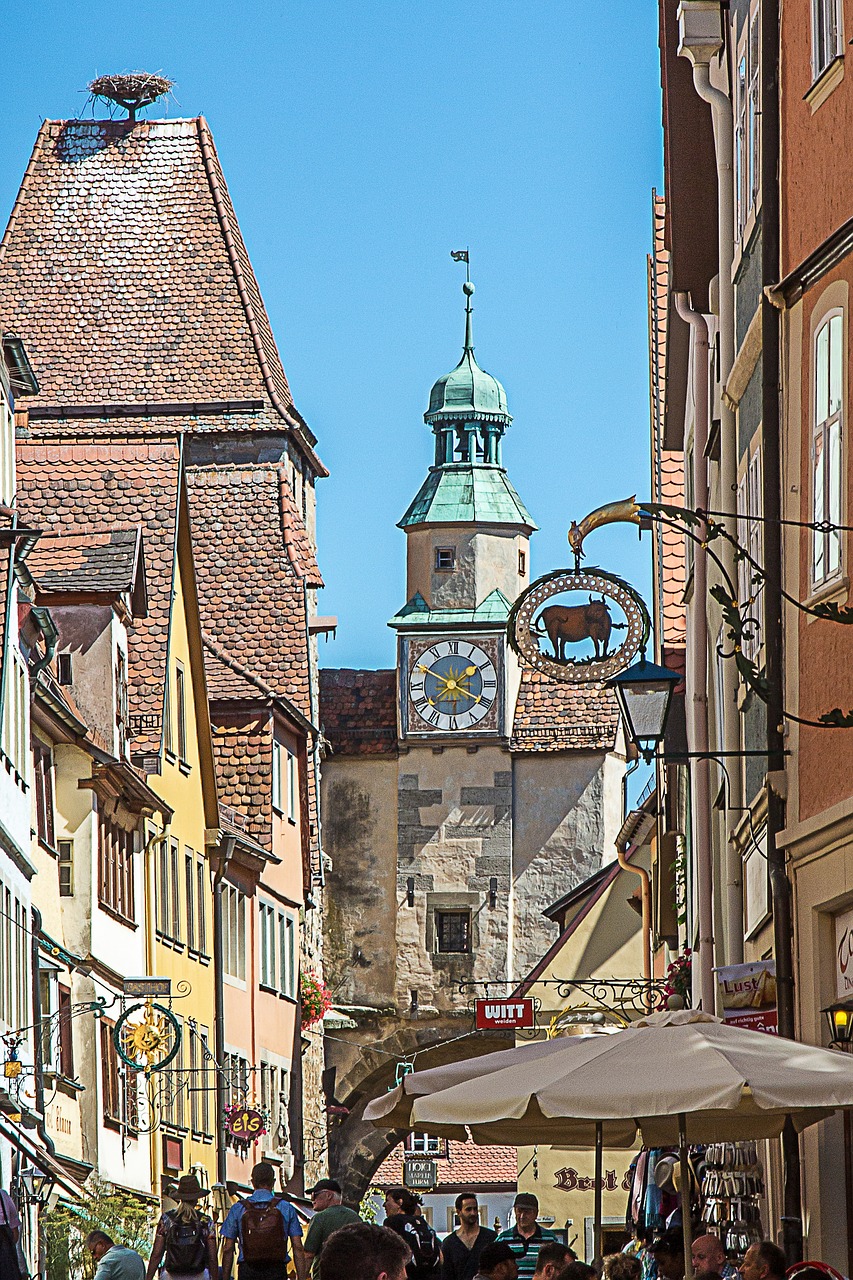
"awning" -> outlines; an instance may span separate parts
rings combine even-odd
[[[7,1138],[12,1145],[16,1147],[35,1165],[43,1172],[49,1175],[64,1192],[75,1199],[81,1199],[85,1194],[83,1187],[72,1177],[66,1171],[55,1156],[39,1145],[24,1131],[0,1113],[0,1136]]]

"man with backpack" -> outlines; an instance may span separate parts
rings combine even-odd
[[[436,1233],[423,1216],[419,1199],[403,1186],[393,1186],[386,1191],[385,1204],[386,1215],[384,1226],[402,1236],[411,1250],[412,1257],[406,1268],[409,1280],[439,1280],[442,1257],[440,1244]]]
[[[211,1218],[197,1210],[197,1202],[206,1194],[194,1173],[180,1177],[174,1196],[178,1203],[177,1208],[164,1213],[159,1221],[145,1279],[152,1280],[157,1269],[162,1265],[161,1280],[217,1280],[218,1264],[215,1228]]]
[[[271,1164],[261,1161],[251,1172],[252,1194],[232,1206],[220,1230],[222,1246],[221,1280],[231,1280],[235,1245],[239,1245],[238,1280],[286,1280],[290,1247],[298,1280],[306,1280],[307,1267],[302,1242],[302,1229],[293,1206],[275,1193],[275,1170]]]

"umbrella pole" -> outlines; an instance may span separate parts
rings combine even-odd
[[[602,1213],[603,1191],[603,1122],[597,1122],[595,1128],[594,1198],[594,1250],[593,1265],[600,1271],[602,1255]]]
[[[688,1158],[688,1150],[686,1134],[686,1115],[682,1113],[678,1116],[679,1128],[679,1152],[680,1166],[682,1225],[684,1248],[685,1280],[693,1280],[692,1253],[692,1231],[690,1174]]]

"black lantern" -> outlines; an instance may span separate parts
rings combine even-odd
[[[32,1205],[43,1205],[47,1203],[56,1183],[51,1175],[31,1165],[20,1174],[20,1181],[25,1191],[27,1199]]]
[[[853,1000],[834,1004],[822,1010],[826,1019],[830,1034],[830,1046],[850,1050],[853,1045]]]
[[[682,674],[648,661],[643,656],[636,663],[607,680],[607,685],[615,691],[628,736],[637,747],[647,764],[654,758],[657,745],[663,738],[670,709],[674,688],[683,678]]]

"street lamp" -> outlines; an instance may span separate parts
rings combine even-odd
[[[853,1044],[853,1001],[849,1001],[832,1004],[823,1010],[830,1033],[830,1046],[849,1050]]]
[[[614,689],[624,721],[628,736],[637,747],[646,763],[651,763],[655,756],[656,748],[663,738],[675,687],[683,678],[682,674],[648,661],[642,657],[630,667],[619,672],[607,681],[607,686]]]
[[[56,1183],[51,1175],[40,1170],[31,1165],[20,1174],[20,1180],[28,1200],[32,1205],[43,1205],[47,1203]]]

